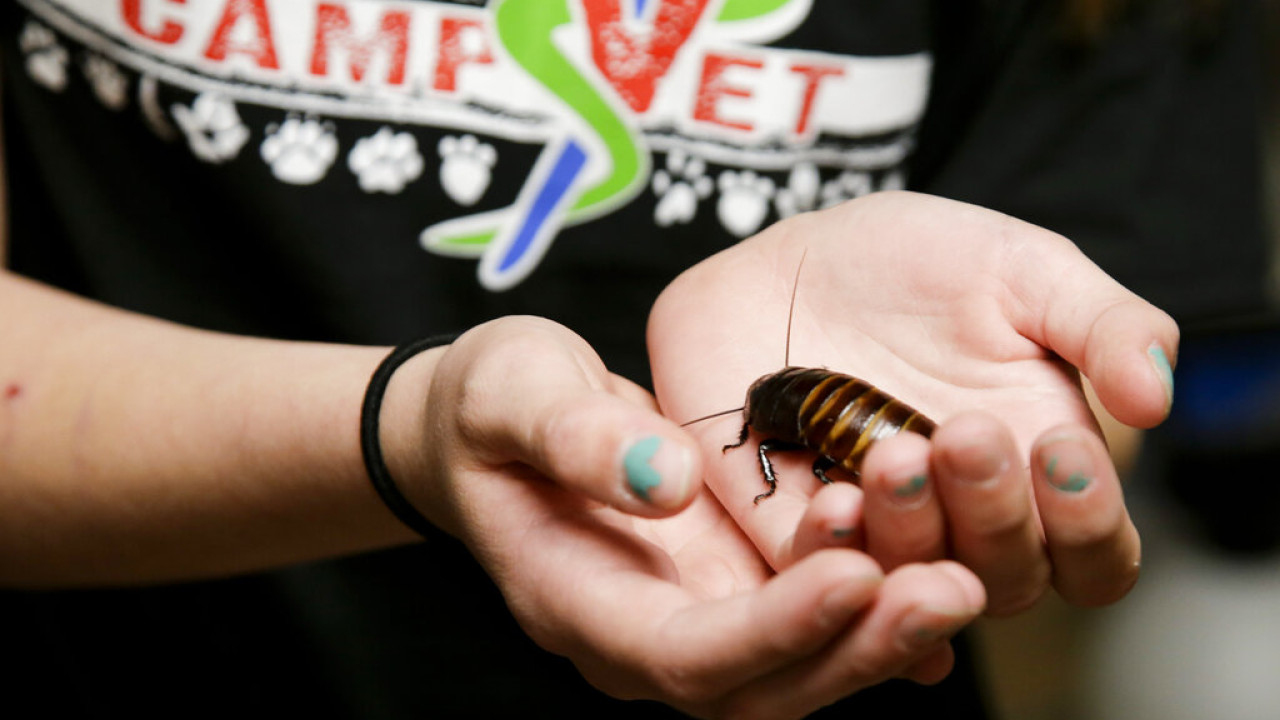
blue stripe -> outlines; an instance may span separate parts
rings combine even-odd
[[[564,196],[570,189],[586,162],[587,157],[583,148],[570,138],[566,143],[533,203],[514,240],[499,264],[499,272],[505,272],[520,261],[529,250],[538,234]]]

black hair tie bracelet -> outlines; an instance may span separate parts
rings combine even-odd
[[[386,465],[379,438],[380,414],[384,396],[390,380],[395,371],[408,360],[427,350],[451,343],[458,336],[451,334],[425,338],[406,343],[395,348],[379,365],[372,376],[365,393],[362,407],[360,429],[360,440],[364,464],[372,484],[386,506],[404,524],[422,536],[429,537],[436,533],[434,526],[408,500],[401,492],[392,477]]]

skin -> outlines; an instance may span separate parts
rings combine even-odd
[[[383,442],[389,466],[407,495],[431,521],[464,541],[504,593],[514,614],[536,642],[573,660],[592,683],[617,696],[659,699],[700,717],[800,717],[823,705],[894,676],[933,683],[948,672],[953,661],[947,639],[984,610],[987,596],[977,574],[954,561],[933,558],[882,569],[869,553],[844,545],[774,553],[778,541],[805,530],[800,514],[774,515],[791,529],[743,516],[726,490],[713,440],[699,439],[657,412],[653,397],[606,371],[593,351],[568,329],[537,318],[506,318],[475,328],[452,345],[420,355],[395,374],[382,412]],[[230,574],[410,542],[415,538],[382,507],[363,472],[356,436],[361,393],[386,349],[283,342],[202,332],[109,308],[0,271],[0,517],[0,582],[17,587],[67,587],[150,583]],[[671,386],[673,341],[685,342],[685,324],[657,315],[651,332],[671,413],[678,417],[695,401],[718,400],[718,386]],[[793,263],[783,242],[766,263],[740,265],[734,255],[713,258],[700,270],[720,279],[711,295],[727,298]],[[650,463],[664,471],[648,502],[633,493],[622,459],[637,440],[657,437],[662,448]],[[1091,548],[1092,514],[1046,516],[1062,556]],[[844,236],[848,228],[838,214],[791,222],[805,236]],[[1078,264],[1046,274],[1096,285],[1097,269]],[[1074,331],[1098,324],[1100,318],[1081,312],[1052,325]],[[937,324],[919,337],[942,349],[954,329]],[[1044,302],[1028,304],[1024,318],[1052,320]],[[1128,331],[1106,336],[1103,355],[1128,342]],[[785,307],[785,283],[774,277],[772,300]],[[876,343],[897,343],[895,326],[885,324]],[[1035,372],[1011,393],[1051,381]],[[947,234],[927,240],[935,250],[951,246]],[[690,353],[687,367],[706,361],[700,347]],[[1095,497],[1100,480],[1071,498]],[[845,244],[850,264],[863,248]],[[717,308],[703,327],[720,327]],[[741,359],[721,358],[736,373]],[[702,484],[705,475],[725,505]],[[1149,325],[1146,310],[1133,325]]]
[[[517,618],[538,643],[575,661],[592,683],[617,696],[659,699],[699,717],[795,717],[893,676],[931,683],[946,675],[953,661],[947,639],[981,612],[985,599],[978,579],[954,562],[921,563],[884,573],[867,555],[847,548],[825,549],[776,574],[700,482],[700,461],[693,438],[658,413],[650,395],[606,371],[592,350],[568,329],[537,318],[507,318],[476,328],[453,345],[417,356],[393,376],[382,412],[383,442],[390,468],[408,495],[433,522],[465,540],[505,594]],[[111,308],[0,271],[0,519],[0,582],[11,587],[42,588],[127,585],[221,576],[410,542],[416,538],[382,507],[364,474],[357,441],[358,412],[365,384],[387,349],[284,342],[203,332]],[[621,459],[637,438],[656,438],[686,458],[683,483],[669,475],[647,503],[631,492]]]
[[[1126,510],[1113,466],[1081,389],[1077,368],[1089,377],[1103,405],[1122,423],[1147,428],[1166,417],[1171,389],[1148,351],[1154,344],[1174,358],[1179,335],[1172,319],[1105,276],[1064,238],[994,212],[911,193],[882,193],[777,225],[684,273],[662,294],[651,315],[649,338],[658,398],[669,417],[686,419],[741,405],[745,389],[755,378],[782,368],[789,303],[802,253],[806,254],[791,329],[790,364],[827,367],[870,380],[941,423],[933,438],[896,437],[873,446],[864,464],[861,490],[841,483],[823,488],[807,469],[813,455],[794,453],[780,455],[778,495],[756,505],[751,500],[763,487],[756,457],[749,449],[721,452],[743,423],[739,414],[690,427],[702,444],[707,484],[772,566],[783,570],[822,546],[864,548],[886,568],[952,556],[982,578],[993,616],[1026,610],[1052,585],[1073,604],[1100,605],[1121,598],[1137,580],[1141,542]],[[1050,443],[1091,481],[1077,492],[1063,492],[1046,479],[1045,445]],[[906,502],[894,490],[919,475],[927,478],[926,485]]]
[[[952,661],[946,639],[982,610],[984,592],[974,576],[952,562],[912,565],[885,575],[867,555],[848,549],[822,550],[779,575],[772,572],[711,496],[701,490],[693,439],[656,412],[648,394],[607,372],[580,338],[558,325],[534,318],[509,318],[476,328],[449,348],[425,353],[404,366],[388,387],[383,439],[392,472],[431,521],[464,539],[506,595],[517,618],[537,642],[576,661],[590,681],[616,696],[660,699],[700,717],[797,717],[864,687],[898,676],[931,683],[945,675]],[[413,540],[372,494],[353,435],[362,387],[384,349],[281,343],[203,333],[108,309],[5,275],[0,280],[1,332],[23,340],[0,354],[3,376],[23,389],[5,408],[0,468],[0,577],[11,586],[43,587],[133,584],[222,575]],[[655,437],[689,452],[688,483],[664,508],[645,503],[627,491],[619,456],[636,436]],[[669,520],[635,517],[606,503],[654,517],[688,509]]]

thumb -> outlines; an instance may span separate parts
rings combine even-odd
[[[525,425],[529,443],[525,446],[522,460],[561,486],[629,513],[649,517],[667,516],[685,507],[696,494],[695,480],[701,477],[699,455],[693,441],[682,429],[652,410],[646,409],[607,391],[585,389],[580,392],[547,399],[541,407],[533,407],[516,422]]]
[[[1106,409],[1122,423],[1137,427],[1149,427],[1159,424],[1168,414],[1173,398],[1173,367],[1176,360],[1179,338],[1178,326],[1170,316],[1116,282],[1065,239],[1055,238],[1058,242],[1045,243],[1042,255],[1013,274],[1016,295],[1024,299],[1029,315],[1020,331],[1080,369],[1089,379]]]
[[[660,414],[651,395],[630,382],[610,373],[587,343],[567,329],[549,321],[523,317],[520,324],[504,323],[505,337],[487,345],[487,360],[471,364],[463,426],[486,460],[496,464],[520,462],[564,488],[632,514],[650,517],[668,516],[686,507],[697,493],[702,470],[696,443],[684,430]]]

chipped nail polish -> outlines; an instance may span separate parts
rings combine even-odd
[[[622,463],[627,487],[632,495],[647,503],[661,507],[676,507],[685,499],[693,464],[693,451],[676,442],[666,441],[658,435],[641,437],[628,447],[622,459]]]
[[[903,621],[899,635],[908,647],[920,648],[928,647],[953,636],[966,626],[971,618],[967,615],[959,613],[920,608],[911,612]]]
[[[1050,485],[1059,490],[1070,493],[1079,493],[1089,486],[1092,480],[1085,472],[1076,471],[1059,475],[1058,471],[1060,463],[1057,455],[1048,458],[1045,469],[1045,476]]]
[[[1174,382],[1172,366],[1163,348],[1157,344],[1152,344],[1148,349],[1148,354],[1165,388],[1166,400],[1167,405],[1171,406],[1174,393]]]
[[[623,462],[628,484],[632,492],[641,499],[647,502],[651,501],[650,492],[661,485],[662,479],[660,473],[652,466],[651,461],[660,448],[662,441],[660,437],[650,436],[640,440],[632,445],[626,452]]]
[[[893,493],[896,497],[905,499],[915,497],[925,488],[927,481],[927,476],[922,474],[912,476],[906,481],[894,487]]]
[[[1055,487],[1063,491],[1075,493],[1082,491],[1090,484],[1091,479],[1083,473],[1078,472],[1070,474],[1064,481],[1054,483]]]

